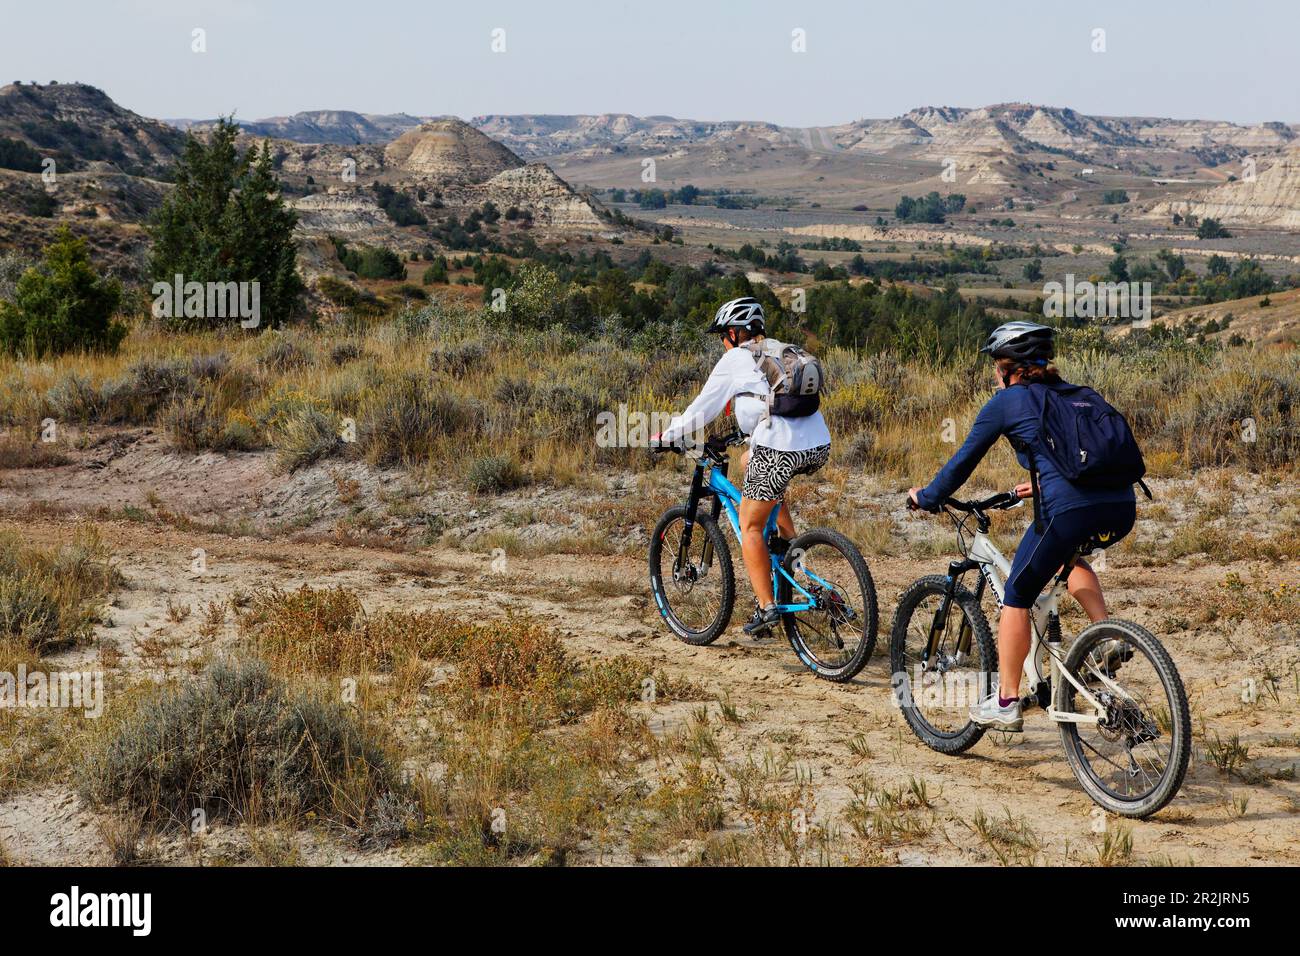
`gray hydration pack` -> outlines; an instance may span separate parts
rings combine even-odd
[[[798,346],[783,343],[771,338],[747,341],[740,346],[751,353],[768,382],[769,390],[767,396],[757,395],[767,401],[767,415],[798,418],[811,415],[819,410],[821,395],[825,389],[825,373],[822,365],[817,358]]]

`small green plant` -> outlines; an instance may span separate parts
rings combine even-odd
[[[1103,867],[1119,867],[1129,865],[1132,857],[1133,845],[1131,827],[1118,827],[1112,830],[1108,828],[1096,848],[1096,864]]]
[[[1225,742],[1216,731],[1212,740],[1207,739],[1205,743],[1205,752],[1220,774],[1228,776],[1238,772],[1249,762],[1249,747],[1241,743],[1239,736],[1234,734]]]

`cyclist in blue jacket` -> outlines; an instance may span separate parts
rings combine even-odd
[[[1076,549],[1095,536],[1109,546],[1127,535],[1135,523],[1135,496],[1131,486],[1103,489],[1081,488],[1063,477],[1047,455],[1036,455],[1042,522],[1041,531],[1031,524],[1016,550],[1006,584],[998,631],[1000,672],[999,689],[970,710],[971,720],[979,725],[1016,732],[1022,729],[1019,684],[1031,637],[1030,609],[1042,590]],[[1033,383],[1066,386],[1053,364],[1055,329],[1029,322],[1015,321],[995,329],[982,349],[994,358],[998,392],[982,407],[963,445],[925,488],[910,488],[909,495],[915,507],[933,511],[965,483],[982,458],[1002,434],[1016,442],[1032,443],[1037,436],[1041,410],[1028,388],[1013,387]],[[1098,577],[1086,561],[1078,561],[1068,579],[1068,590],[1094,622],[1108,616]],[[1023,498],[1032,496],[1031,483],[1019,483],[1015,492]],[[1031,466],[1027,455],[1017,450],[1017,459],[1026,470]]]

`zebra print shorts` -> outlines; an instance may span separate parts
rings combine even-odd
[[[742,486],[742,496],[746,499],[760,501],[777,501],[783,499],[786,488],[794,475],[815,473],[828,462],[831,446],[827,444],[802,451],[782,451],[763,446],[753,447]]]

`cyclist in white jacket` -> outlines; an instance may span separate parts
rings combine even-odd
[[[765,321],[761,304],[750,296],[729,301],[718,310],[707,331],[722,335],[724,351],[696,399],[669,426],[657,440],[664,444],[675,444],[709,424],[732,403],[738,427],[748,438],[750,446],[742,458],[744,477],[739,514],[743,560],[758,604],[754,617],[743,627],[747,634],[764,633],[780,620],[772,589],[769,551],[762,532],[773,508],[782,501],[787,487],[794,474],[812,474],[826,464],[830,450],[830,433],[819,410],[800,418],[767,414],[768,382],[751,351],[737,346],[765,338]],[[788,541],[796,532],[787,507],[778,514],[778,531]]]

